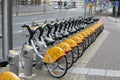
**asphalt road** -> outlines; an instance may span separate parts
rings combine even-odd
[[[57,17],[57,19],[61,19],[65,18],[74,17],[83,16],[83,12],[84,13],[83,9],[76,8],[78,9],[74,8],[76,9],[70,9],[67,11],[56,13],[52,13],[41,15],[27,16],[23,16],[13,17],[13,46],[14,48],[18,48],[21,47],[24,42],[24,38],[22,34],[23,29],[20,27],[21,25],[26,24],[31,24],[31,22],[36,22],[40,24],[46,20],[48,21],[55,20]],[[2,48],[2,41],[0,38],[0,51]],[[2,27],[1,29],[2,25],[1,25],[0,26],[0,35],[2,32]],[[1,24],[1,22],[0,23]]]
[[[44,22],[45,20],[49,21],[57,19],[61,19],[65,18],[65,19],[70,17],[74,17],[83,16],[84,14],[84,8],[71,8],[73,9],[69,9],[66,11],[54,13],[48,13],[41,15],[26,16],[21,16],[13,17],[13,48],[20,48],[24,42],[24,39],[22,31],[24,30],[20,27],[20,26],[24,24],[31,24],[32,22],[36,22],[40,24]],[[0,36],[2,33],[2,27],[1,23],[2,19],[0,17]],[[0,38],[0,52],[2,48],[2,41]],[[99,11],[99,8],[98,9]]]

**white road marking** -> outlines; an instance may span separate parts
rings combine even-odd
[[[87,68],[83,68],[73,67],[71,71],[68,72],[73,73],[79,74],[92,75],[101,76],[112,77],[120,77],[120,70],[113,70],[101,69]]]

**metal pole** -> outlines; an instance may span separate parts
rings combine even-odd
[[[58,5],[59,7],[59,9],[61,13],[62,5],[62,0],[60,0],[58,4],[60,5]]]
[[[2,56],[3,54],[3,59],[7,59],[7,57],[10,49],[11,50],[13,48],[12,39],[12,0],[2,0],[2,38],[3,36],[2,41],[2,48],[3,52]]]
[[[84,0],[84,17],[86,17],[86,14],[87,10],[86,12],[87,8],[87,4],[86,0]]]
[[[102,0],[102,11],[104,8],[104,0]]]
[[[115,17],[117,17],[118,13],[118,6],[115,6]]]
[[[95,0],[94,5],[94,14],[96,14],[96,7],[97,1]]]
[[[92,16],[92,8],[89,8],[89,16]]]
[[[44,0],[44,15],[46,12],[46,0]]]
[[[91,15],[89,16],[93,16],[93,13],[92,15],[93,11],[93,8],[91,8]]]
[[[18,16],[18,7],[19,3],[18,0],[16,0],[16,16]]]
[[[101,11],[102,4],[102,0],[100,0],[100,13],[102,10]]]

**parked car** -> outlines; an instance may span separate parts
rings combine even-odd
[[[57,5],[51,5],[51,8],[57,9],[61,8]]]
[[[67,3],[67,4],[63,7],[67,9],[71,8],[71,3]]]

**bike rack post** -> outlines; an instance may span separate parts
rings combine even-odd
[[[37,69],[42,69],[42,65],[44,64],[40,63],[39,62],[43,59],[41,58],[37,55],[36,56],[36,63],[37,65],[34,67]],[[42,54],[44,54],[45,51],[43,51],[44,49],[44,43],[43,43],[39,41],[36,42],[38,43],[36,43],[39,48],[39,52]],[[38,64],[38,63],[39,63],[40,64]]]
[[[23,53],[24,61],[24,75],[27,76],[31,76],[32,74],[33,60],[33,47],[29,45],[25,45],[23,51],[24,49]]]
[[[8,59],[9,63],[9,70],[17,75],[19,75],[19,55],[16,51],[10,50],[9,51]]]

